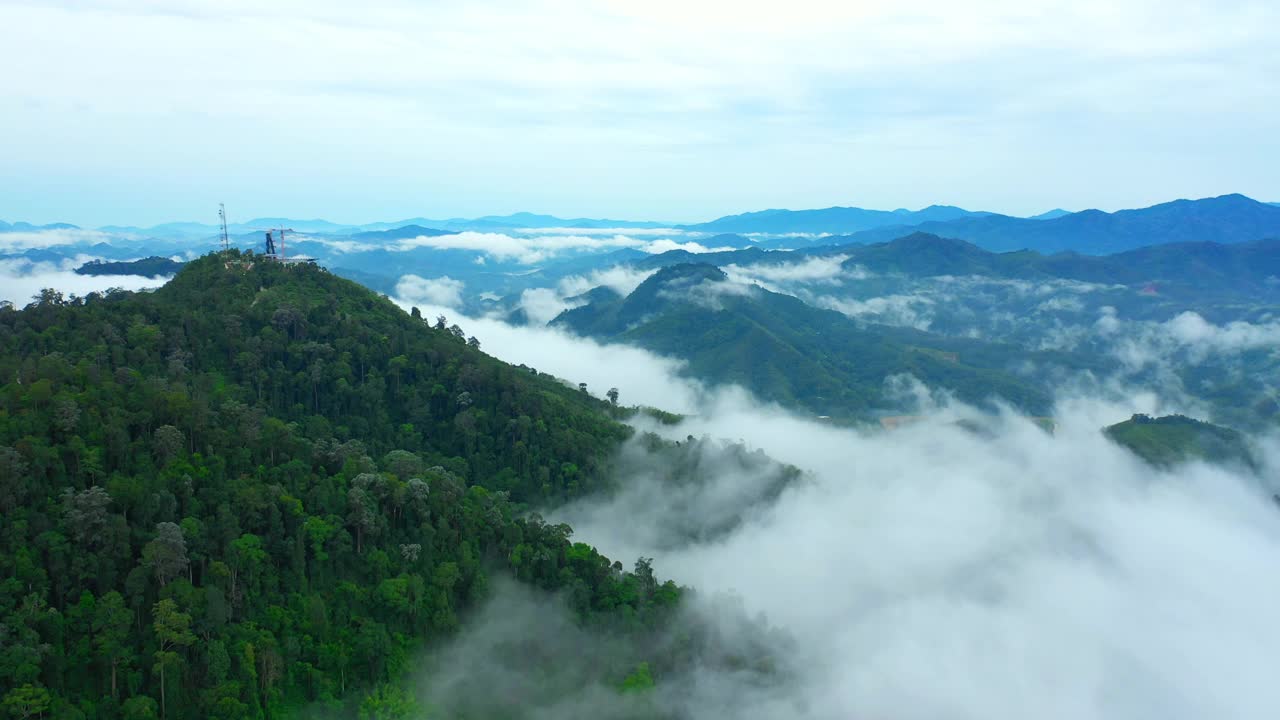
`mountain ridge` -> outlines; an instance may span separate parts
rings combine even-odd
[[[686,361],[691,376],[715,384],[741,384],[760,398],[817,414],[852,419],[898,409],[887,393],[885,383],[890,376],[909,373],[932,387],[949,389],[965,401],[986,406],[995,395],[1034,414],[1043,414],[1051,403],[1047,393],[1007,371],[1002,346],[971,340],[938,336],[907,328],[861,325],[838,312],[811,306],[795,297],[729,281],[723,270],[707,263],[681,263],[662,268],[625,297],[606,297],[563,312],[551,323],[587,337],[635,345]]]
[[[883,242],[913,231],[967,240],[995,253],[1030,248],[1045,253],[1072,251],[1093,255],[1112,254],[1147,246],[1180,242],[1209,241],[1227,244],[1280,237],[1280,207],[1259,202],[1238,193],[1196,200],[1181,199],[1144,208],[1107,212],[1091,209],[1052,218],[1039,220],[998,215],[960,218],[944,222],[927,222],[911,227],[888,227],[848,234],[845,239],[854,243]]]

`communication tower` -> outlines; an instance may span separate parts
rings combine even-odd
[[[224,253],[230,249],[230,244],[225,209],[225,204],[219,203],[220,237]]]

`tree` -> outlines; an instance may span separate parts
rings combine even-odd
[[[55,402],[54,422],[58,429],[65,435],[69,435],[75,432],[77,428],[81,414],[78,405],[73,398],[65,398]]]
[[[132,657],[130,632],[133,616],[125,605],[123,596],[118,591],[110,591],[101,597],[96,605],[92,626],[95,647],[99,656],[111,667],[111,693],[113,698],[118,698],[118,671],[123,667],[127,667],[129,658]]]
[[[417,706],[412,697],[405,689],[389,684],[383,684],[366,696],[360,705],[358,713],[359,720],[403,720],[414,716],[417,711]]]
[[[158,462],[163,466],[180,455],[185,445],[185,440],[181,431],[172,425],[163,425],[154,431],[153,447]]]
[[[182,659],[175,648],[190,646],[196,639],[190,630],[191,616],[181,612],[174,600],[167,598],[159,601],[153,608],[153,625],[159,648],[155,653],[156,663],[153,670],[158,670],[160,675],[161,717],[167,717],[166,684],[166,668],[177,666]]]
[[[28,480],[27,476],[28,464],[24,459],[14,448],[7,446],[0,446],[0,510],[7,511],[22,504],[26,499],[28,491]]]
[[[161,522],[156,525],[157,536],[144,547],[142,557],[143,564],[154,572],[158,583],[162,587],[188,567],[189,563],[185,541],[181,528],[177,524],[170,522]]]
[[[0,703],[9,716],[22,719],[33,718],[41,718],[49,711],[51,703],[51,697],[48,691],[44,688],[27,683],[6,693]]]
[[[63,502],[64,515],[67,527],[74,539],[82,545],[91,546],[102,541],[101,534],[106,524],[111,497],[105,489],[99,486],[95,486],[83,491],[77,492],[70,488],[64,489]]]
[[[468,337],[467,343],[470,348],[478,350],[480,347],[480,341],[474,336]]]
[[[125,701],[122,706],[122,715],[125,720],[154,720],[157,716],[157,703],[153,698],[146,696],[134,696]]]
[[[267,558],[267,554],[262,545],[261,536],[249,533],[245,533],[231,543],[233,561],[231,565],[232,570],[231,583],[232,602],[237,598],[237,582],[241,572],[244,571],[249,577],[250,584],[252,581],[254,569]]]
[[[621,690],[625,693],[634,692],[643,692],[652,689],[655,685],[648,662],[642,662],[637,666],[635,670],[624,679],[621,686]]]
[[[611,403],[616,406],[618,402],[619,392],[615,386],[614,388],[610,388],[606,394]]]
[[[357,484],[348,491],[348,522],[356,529],[357,553],[363,552],[363,541],[366,535],[377,533],[379,522],[379,517],[376,500],[369,491],[367,484]],[[357,483],[365,475],[357,476]]]
[[[228,263],[236,254],[188,263],[177,279],[155,293],[110,293],[79,302],[0,314],[0,665],[0,720],[50,698],[43,716],[156,719],[173,705],[175,718],[337,717],[336,708],[358,712],[366,693],[398,681],[412,652],[446,640],[486,595],[486,576],[508,561],[521,581],[586,598],[579,619],[620,627],[619,642],[643,644],[660,624],[656,601],[640,604],[630,574],[605,562],[566,563],[568,531],[530,521],[523,508],[569,498],[579,488],[600,487],[612,456],[630,433],[588,396],[530,368],[513,368],[465,346],[447,327],[434,332],[384,299],[318,268],[257,262]],[[384,688],[364,708],[371,717],[394,716],[400,696]],[[612,596],[603,584],[627,585],[631,596]],[[619,681],[634,664],[601,669]]]

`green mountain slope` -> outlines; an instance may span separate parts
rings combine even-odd
[[[1006,362],[1030,356],[1016,349],[902,329],[861,326],[837,312],[812,307],[793,297],[730,283],[720,269],[704,264],[681,264],[662,269],[625,298],[598,301],[565,312],[553,322],[584,335],[621,341],[687,360],[689,375],[711,382],[740,384],[764,399],[826,415],[852,417],[894,409],[894,400],[886,395],[885,380],[891,375],[910,374],[931,386],[948,389],[964,400],[981,404],[997,396],[1035,415],[1046,411],[1051,400],[1045,391],[1005,370]]]
[[[607,629],[614,649],[591,666],[592,680],[617,686],[644,661],[659,684],[699,656],[699,628],[683,628],[679,647],[656,645],[657,632],[671,623],[682,591],[655,579],[647,561],[630,573],[570,537],[571,530],[522,513],[522,504],[573,497],[604,486],[610,459],[629,431],[606,414],[607,406],[554,380],[503,364],[467,344],[459,330],[433,328],[363,288],[312,265],[287,266],[235,253],[191,261],[173,281],[155,293],[94,295],[68,302],[52,291],[24,310],[0,309],[0,652],[0,703],[20,716],[216,718],[347,717],[379,717],[408,702],[397,685],[418,647],[449,637],[488,594],[494,574],[512,576],[531,589],[561,593],[583,627]]]
[[[651,256],[634,263],[639,268],[657,268],[690,262],[703,262],[717,265],[790,264],[817,257],[841,256],[847,268],[859,267],[877,274],[897,274],[910,277],[975,276],[1032,280],[1054,278],[1106,284],[1137,286],[1151,285],[1158,292],[1188,299],[1266,296],[1280,295],[1280,239],[1267,239],[1229,244],[1210,242],[1167,243],[1101,256],[1065,252],[1047,255],[1031,250],[994,253],[967,241],[918,232],[873,244],[847,244],[848,238],[830,238],[832,245],[788,252],[752,249],[697,255],[678,250]]]
[[[1194,460],[1245,465],[1256,468],[1256,461],[1245,436],[1238,431],[1180,415],[1174,415],[1155,418],[1139,414],[1126,421],[1107,427],[1104,432],[1115,442],[1157,467],[1167,467]]]

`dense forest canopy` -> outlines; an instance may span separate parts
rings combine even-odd
[[[688,629],[656,655],[652,638],[672,622],[683,591],[657,578],[644,558],[629,571],[528,511],[606,488],[611,459],[632,430],[613,419],[617,409],[547,375],[491,359],[446,320],[406,314],[386,299],[313,265],[288,266],[234,251],[193,260],[171,282],[153,293],[113,292],[68,298],[49,290],[24,309],[0,308],[0,621],[0,711],[14,717],[105,718],[219,718],[321,716],[399,717],[413,705],[398,684],[416,650],[450,635],[486,597],[495,573],[565,597],[576,622],[616,637],[619,650],[592,671],[610,686],[653,685],[697,653],[699,631]]]

